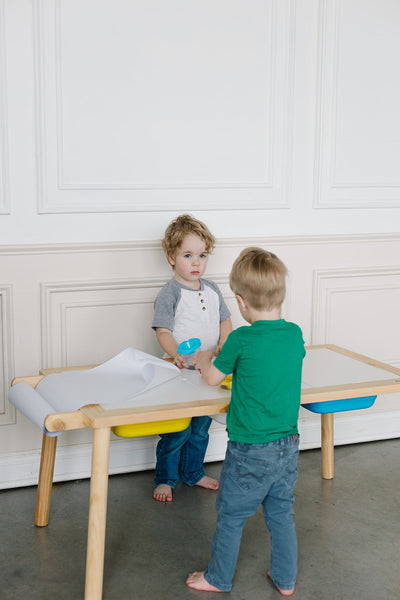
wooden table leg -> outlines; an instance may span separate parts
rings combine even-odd
[[[43,432],[41,458],[38,485],[35,518],[35,525],[42,527],[48,525],[51,498],[54,469],[57,441],[57,436],[50,437]]]
[[[86,569],[85,600],[101,600],[102,596],[105,541],[108,482],[109,453],[110,445],[110,428],[93,429],[92,465],[90,490],[88,533]]]
[[[334,413],[330,413],[326,414],[321,414],[321,468],[322,478],[327,479],[333,479],[334,475]]]

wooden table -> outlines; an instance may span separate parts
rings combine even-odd
[[[200,388],[193,391],[193,398],[177,403],[175,383],[170,383],[145,394],[171,393],[171,403],[160,405],[140,406],[107,410],[96,404],[84,406],[76,411],[48,415],[45,421],[46,430],[53,432],[84,428],[93,428],[93,437],[89,511],[85,592],[84,600],[101,600],[102,596],[105,540],[110,438],[111,427],[115,426],[205,415],[213,415],[226,412],[229,404],[229,392],[216,388],[210,397],[210,389]],[[301,398],[302,404],[357,398],[367,396],[400,392],[400,369],[391,366],[333,345],[308,346],[303,372],[306,376]],[[43,434],[42,448],[35,518],[36,526],[48,525],[57,439]],[[322,476],[325,480],[333,478],[334,450],[333,413],[321,414],[321,454]],[[66,369],[43,369],[39,375],[15,378],[12,383],[26,382],[34,387],[49,373],[60,372]],[[206,399],[200,397],[206,394]]]

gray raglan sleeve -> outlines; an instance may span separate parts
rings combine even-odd
[[[152,325],[154,331],[158,326],[173,331],[175,322],[175,316],[176,308],[179,298],[179,290],[169,282],[159,291],[154,303],[154,315]]]

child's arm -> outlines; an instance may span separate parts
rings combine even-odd
[[[162,349],[171,356],[174,364],[180,368],[189,368],[187,364],[177,352],[177,345],[172,335],[172,331],[166,328],[158,327],[156,329],[156,336],[159,343]]]
[[[215,352],[215,356],[217,356],[226,340],[229,334],[232,330],[232,325],[231,318],[229,317],[220,323],[220,336],[219,338],[218,345]]]
[[[212,351],[200,351],[193,359],[196,369],[200,371],[203,377],[208,384],[214,386],[219,385],[225,378],[227,376],[214,366],[211,361],[213,356]]]

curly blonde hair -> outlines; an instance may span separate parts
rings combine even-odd
[[[188,214],[183,214],[174,219],[167,228],[162,241],[162,247],[167,258],[175,258],[177,252],[181,246],[186,235],[194,234],[198,235],[204,242],[206,247],[205,249],[207,253],[211,254],[215,244],[215,239],[205,224]]]

